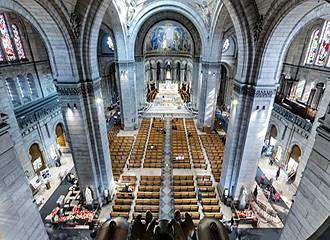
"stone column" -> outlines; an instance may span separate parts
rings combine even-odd
[[[0,113],[0,192],[0,203],[1,211],[0,218],[1,216],[0,227],[0,239],[8,240],[11,239],[22,239],[31,240],[38,239],[47,240],[48,237],[38,210],[34,204],[32,195],[20,161],[17,157],[15,147],[9,133],[10,126],[9,125],[9,119],[7,115]]]
[[[320,126],[317,127],[315,141],[314,145],[306,165],[302,178],[298,187],[294,203],[291,208],[284,228],[281,235],[280,240],[303,239],[309,239],[310,236],[315,233],[330,216],[330,207],[329,203],[330,195],[330,157],[329,153],[330,145],[330,109],[329,98],[327,98],[328,107],[324,117],[320,119]],[[327,229],[327,225],[323,226],[323,231]],[[327,235],[323,235],[322,239],[326,239]],[[322,238],[313,237],[310,239],[320,239]]]
[[[136,91],[137,103],[137,107],[138,109],[142,109],[146,100],[145,88],[144,69],[144,65],[143,58],[141,57],[136,57],[136,64],[135,62],[136,70]]]
[[[83,194],[87,186],[91,187],[93,191],[93,197],[100,200],[104,189],[106,188],[111,189],[113,183],[112,170],[106,126],[104,114],[104,109],[103,102],[101,97],[100,80],[92,82],[78,83],[73,84],[57,83],[56,85],[59,96],[63,116],[65,125],[68,132],[68,141],[71,148],[76,171]]]
[[[202,63],[202,79],[201,92],[199,100],[198,119],[198,128],[202,130],[206,127],[209,128],[213,128],[214,124],[214,120],[218,94],[220,83],[220,63]]]
[[[192,77],[191,86],[191,96],[192,108],[195,110],[197,110],[199,106],[199,91],[200,73],[200,65],[199,58],[194,58],[193,63]]]
[[[227,133],[224,158],[221,175],[220,188],[221,194],[226,187],[229,191],[230,195],[234,197],[234,199],[238,199],[242,186],[248,187],[246,189],[251,189],[256,175],[257,163],[260,156],[270,118],[275,95],[275,86],[263,87],[256,87],[249,85],[245,85],[235,82],[234,85],[233,100],[231,108],[231,114]]]
[[[312,151],[312,146],[314,145],[316,133],[316,129],[318,128],[320,123],[319,123],[318,119],[325,115],[329,102],[330,96],[330,78],[326,81],[325,87],[325,91],[321,100],[319,106],[310,134],[308,138],[308,142],[305,147],[303,154],[300,159],[300,162],[298,166],[296,179],[294,183],[297,187],[300,181],[304,170],[306,166],[307,162]]]
[[[121,105],[121,109],[122,125],[125,130],[133,130],[137,129],[138,123],[137,101],[136,94],[136,71],[134,62],[124,63],[119,63],[120,85]]]

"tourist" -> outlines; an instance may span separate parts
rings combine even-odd
[[[258,185],[256,185],[254,190],[253,194],[255,198],[256,199],[257,199],[258,191]]]
[[[276,179],[277,181],[280,175],[281,166],[280,168],[279,166],[276,174]]]

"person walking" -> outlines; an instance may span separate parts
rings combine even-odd
[[[276,179],[277,181],[280,175],[281,166],[280,168],[279,166],[276,174]]]

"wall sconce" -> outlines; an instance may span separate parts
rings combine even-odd
[[[232,105],[237,105],[238,103],[238,99],[237,101],[236,99],[232,101]]]

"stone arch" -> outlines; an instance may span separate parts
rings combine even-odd
[[[117,6],[116,1],[108,0],[100,0],[98,1],[90,1],[89,6],[84,8],[88,9],[88,13],[85,15],[83,27],[84,27],[81,39],[81,50],[82,62],[84,66],[83,70],[85,79],[90,80],[94,80],[99,78],[100,76],[99,68],[97,60],[97,48],[98,38],[101,27],[103,21],[107,21],[107,27],[113,31],[114,37],[113,41],[116,43],[115,53],[118,59],[125,60],[127,59],[127,47],[125,38],[126,36],[126,32],[125,27],[120,19],[119,6]],[[83,50],[87,48],[87,51]]]
[[[315,19],[329,16],[330,8],[330,4],[311,0],[306,1],[301,1],[298,3],[294,2],[290,6],[286,6],[276,12],[276,16],[281,16],[281,10],[285,13],[283,18],[276,20],[269,18],[268,22],[264,25],[264,32],[262,32],[257,49],[261,50],[257,54],[257,62],[259,67],[256,67],[256,83],[262,85],[273,85],[279,82],[284,58],[291,43],[294,38],[299,31],[310,22]]]
[[[56,142],[60,147],[65,147],[67,146],[66,141],[64,124],[62,122],[58,122],[55,126],[55,130]]]
[[[222,36],[224,16],[222,13],[227,10],[230,17],[234,26],[236,37],[238,60],[237,65],[237,69],[235,79],[240,82],[244,82],[248,81],[249,77],[249,69],[252,63],[252,58],[254,51],[253,36],[251,28],[258,17],[258,9],[253,1],[244,1],[241,3],[235,3],[231,0],[223,0],[222,3],[220,1],[216,8],[214,25],[211,27],[210,40],[210,45],[208,54],[209,56],[209,60],[213,62],[218,62],[221,60],[222,46],[223,36]],[[245,9],[251,9],[248,17],[245,13]]]
[[[20,16],[30,23],[38,32],[40,34],[47,51],[53,75],[57,79],[62,82],[70,82],[79,80],[78,71],[76,63],[74,49],[70,33],[67,29],[65,23],[60,20],[63,17],[58,15],[57,11],[53,8],[51,4],[46,3],[40,4],[34,1],[24,0],[20,1],[14,0],[0,0],[0,9],[12,12]],[[47,6],[47,10],[41,6]]]
[[[29,149],[29,154],[31,157],[30,159],[33,169],[37,175],[39,175],[41,170],[45,169],[46,167],[46,162],[44,154],[40,147],[40,144],[37,142],[35,142],[31,144],[28,149]]]
[[[171,20],[176,21],[184,26],[188,31],[192,37],[194,45],[194,56],[200,57],[204,51],[205,46],[207,42],[206,38],[207,34],[204,27],[206,26],[199,24],[203,22],[199,15],[191,8],[184,4],[176,1],[161,1],[143,9],[137,16],[138,22],[135,22],[130,31],[130,38],[129,47],[132,51],[130,52],[131,58],[143,56],[143,45],[145,37],[148,32],[152,26],[159,22],[163,20]]]

